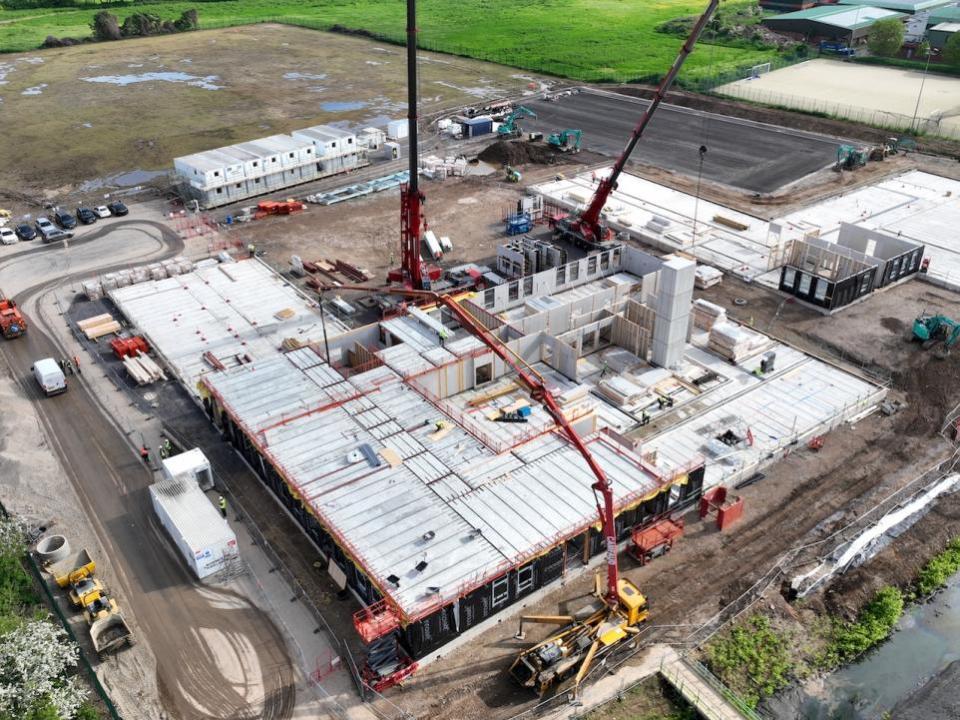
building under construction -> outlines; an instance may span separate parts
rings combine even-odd
[[[256,259],[235,263],[201,262],[194,272],[110,291],[115,304],[147,339],[328,560],[330,578],[362,601],[355,628],[370,646],[367,678],[375,687],[386,667],[413,668],[415,661],[554,580],[581,567],[602,550],[590,470],[547,412],[518,384],[514,371],[440,307],[408,307],[378,322],[351,328],[327,316],[324,340],[316,301],[298,292]],[[625,540],[631,530],[698,498],[706,486],[735,483],[803,440],[871,410],[883,398],[883,389],[724,319],[712,318],[709,331],[691,313],[694,263],[680,259],[659,260],[634,248],[617,246],[492,288],[459,296],[460,305],[501,340],[518,359],[541,377],[614,485],[618,536]]]

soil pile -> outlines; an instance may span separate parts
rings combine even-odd
[[[540,144],[522,141],[511,142],[499,141],[485,148],[477,157],[485,162],[497,165],[550,164],[556,163],[556,153],[547,146]]]
[[[935,349],[923,351],[927,357],[916,366],[897,373],[894,377],[894,386],[906,394],[908,406],[901,415],[900,428],[903,434],[912,437],[925,436],[939,432],[946,419],[946,415],[955,408],[960,400],[960,352],[954,352],[946,357],[937,357]]]

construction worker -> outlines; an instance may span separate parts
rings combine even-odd
[[[445,340],[447,339],[448,335],[446,328],[442,328],[438,333],[441,347],[445,346]]]
[[[60,358],[58,362],[59,365],[61,370],[65,375],[66,373],[66,363],[64,358]]]
[[[150,461],[149,448],[143,443],[140,448],[140,456],[144,463],[149,465]]]
[[[221,515],[225,520],[227,516],[227,501],[221,494],[218,499],[218,505]]]
[[[81,374],[80,365],[78,356],[74,356],[73,359],[73,363],[77,374]]]
[[[602,361],[602,366],[600,378],[602,379],[605,375],[608,369],[608,367],[606,361]]]
[[[650,423],[650,416],[644,409],[641,414],[640,425],[644,426]]]
[[[250,259],[251,258],[255,257],[256,251],[256,247],[254,243],[250,243],[247,247],[249,255]]]
[[[165,457],[170,457],[173,453],[173,448],[171,443],[168,438],[164,437],[161,446],[161,450]]]

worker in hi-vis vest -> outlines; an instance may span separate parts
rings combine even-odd
[[[218,504],[220,512],[223,518],[226,519],[227,515],[227,501],[221,494],[218,500]]]

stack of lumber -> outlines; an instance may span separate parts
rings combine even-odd
[[[96,340],[103,336],[119,332],[122,329],[120,323],[114,320],[108,312],[82,321],[78,322],[78,326],[84,333],[89,340]]]
[[[716,323],[726,323],[726,313],[724,308],[708,301],[701,299],[697,299],[693,304],[692,311],[694,327],[708,331],[712,329]]]
[[[166,375],[160,366],[151,358],[147,355],[139,352],[136,354],[125,357],[123,361],[124,366],[130,375],[138,385],[145,385],[160,380],[167,380]]]
[[[635,383],[622,376],[615,376],[607,379],[601,379],[597,387],[599,392],[619,407],[631,406],[641,401],[647,392],[646,388]]]

